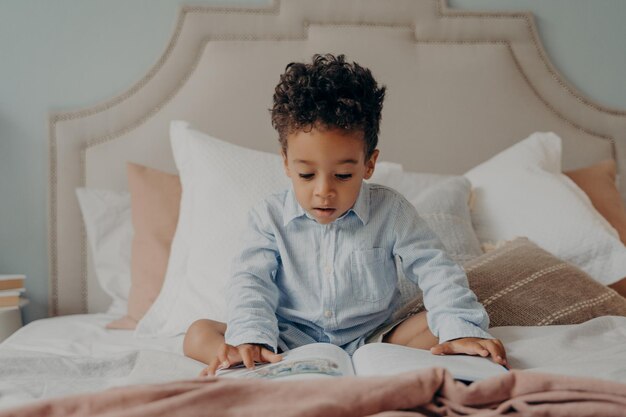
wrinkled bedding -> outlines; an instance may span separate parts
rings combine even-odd
[[[578,417],[621,417],[626,411],[626,384],[583,378],[515,371],[468,385],[454,380],[448,372],[441,368],[431,368],[425,371],[405,373],[389,377],[343,377],[334,379],[331,385],[325,380],[276,381],[243,379],[235,380],[213,378],[154,385],[141,385],[79,396],[54,399],[24,407],[9,414],[13,417],[58,417],[87,415],[112,417],[149,416],[214,416],[247,417],[252,415],[265,416],[318,416],[322,417],[345,416],[457,416],[461,415],[490,416],[518,415],[531,416]]]
[[[0,345],[0,408],[4,409],[41,399],[101,391],[108,388],[131,385],[164,383],[195,378],[203,367],[201,363],[182,356],[182,337],[150,339],[133,337],[132,332],[121,330],[108,330],[103,327],[112,317],[102,314],[59,317],[36,321],[24,327]],[[502,340],[507,348],[511,368],[535,372],[582,377],[592,377],[626,384],[626,317],[600,317],[579,325],[536,327],[503,327],[490,329],[491,333]]]
[[[90,314],[59,317],[35,321],[21,329],[0,345],[0,409],[6,408],[39,399],[96,391],[117,386],[163,382],[193,378],[198,375],[204,365],[182,355],[182,337],[149,339],[133,337],[132,330],[109,330],[104,327],[113,317],[103,314]]]

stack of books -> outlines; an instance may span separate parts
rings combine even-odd
[[[0,274],[0,308],[15,307],[24,305],[28,302],[23,296],[25,289],[24,285],[25,275],[15,274]]]

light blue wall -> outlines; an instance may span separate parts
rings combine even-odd
[[[139,79],[161,54],[172,30],[180,0],[0,0],[0,273],[18,272],[27,274],[27,290],[31,303],[24,312],[27,321],[47,316],[47,175],[48,163],[47,114],[48,110],[69,109],[93,104],[119,93]],[[626,51],[623,46],[626,40],[626,0],[451,0],[450,5],[459,9],[510,10],[529,10],[535,14],[542,39],[557,68],[581,91],[603,104],[626,109]],[[237,0],[237,4],[265,4],[266,0]],[[196,1],[191,3],[217,4],[217,1]]]
[[[48,280],[47,241],[47,198],[48,164],[47,115],[50,110],[71,109],[94,104],[119,93],[135,83],[161,55],[174,27],[180,0],[0,0],[0,273],[23,273],[27,275],[27,293],[30,303],[25,309],[25,321],[47,316]],[[226,4],[267,4],[265,0],[236,0]],[[187,3],[221,4],[214,0]]]
[[[533,13],[545,48],[552,62],[568,81],[584,94],[606,106],[626,109],[626,41],[626,1],[622,0],[449,0],[448,4],[457,9],[477,10],[528,11]]]

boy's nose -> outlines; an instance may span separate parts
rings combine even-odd
[[[328,198],[333,196],[334,192],[332,188],[332,186],[329,181],[325,180],[321,180],[316,183],[315,194],[317,197],[324,198]]]

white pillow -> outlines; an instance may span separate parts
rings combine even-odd
[[[133,232],[131,217],[130,193],[86,188],[77,188],[76,192],[85,225],[88,243],[90,248],[97,280],[103,290],[113,299],[107,313],[124,317],[127,311],[127,304],[131,281],[130,263]]]
[[[505,240],[511,240],[519,236],[525,236],[549,252],[581,268],[599,282],[608,285],[626,277],[626,247],[619,241],[617,233],[603,217],[595,210],[586,194],[561,172],[561,139],[553,133],[535,133],[464,174],[471,182],[474,188],[472,219],[480,243],[495,243]]]
[[[288,187],[290,183],[284,172],[281,157],[277,154],[262,152],[237,146],[194,130],[185,122],[173,121],[170,128],[171,143],[182,186],[182,192],[179,221],[172,245],[167,271],[161,292],[151,307],[138,324],[135,333],[139,336],[171,336],[184,333],[192,322],[202,317],[226,322],[225,287],[230,275],[231,264],[250,209],[255,204],[268,195]]]
[[[425,190],[446,180],[455,177],[451,175],[446,175],[427,173],[404,171],[402,164],[387,162],[380,162],[376,164],[375,172],[368,182],[384,185],[392,188],[399,192],[415,206],[415,202]]]

